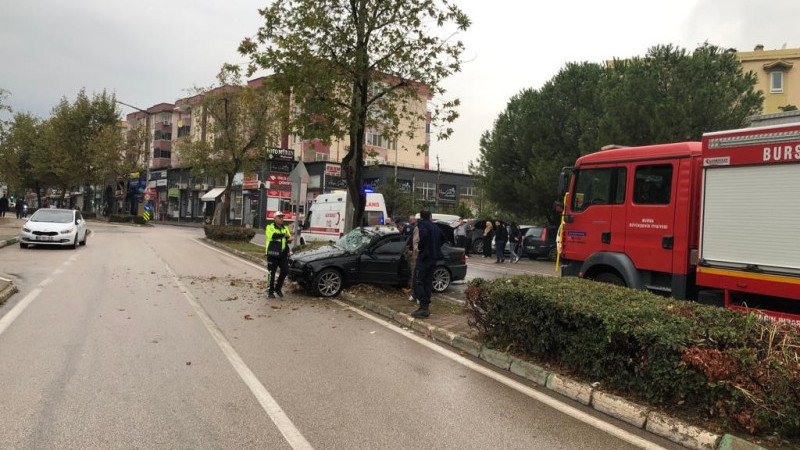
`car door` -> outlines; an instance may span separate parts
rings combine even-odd
[[[402,235],[399,234],[381,239],[361,253],[359,257],[359,279],[364,282],[375,283],[399,283],[400,264],[404,261],[401,259],[403,247],[405,246],[405,239]]]

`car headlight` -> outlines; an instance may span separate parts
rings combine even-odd
[[[22,227],[22,231],[25,232],[30,233],[31,231],[30,229],[26,227]]]
[[[69,234],[73,232],[74,230],[74,228],[72,227],[65,229],[60,232],[62,234]]]

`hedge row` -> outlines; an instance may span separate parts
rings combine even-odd
[[[753,434],[774,430],[787,437],[800,437],[800,336],[795,328],[731,310],[661,297],[648,293],[577,279],[528,276],[493,280],[475,279],[468,285],[466,306],[471,324],[495,345],[555,362],[604,386],[642,398],[654,405],[680,404],[704,411],[710,416],[719,416]]]
[[[245,228],[238,226],[228,226],[204,225],[205,237],[214,240],[239,241],[249,241],[254,237],[256,230],[252,228]]]
[[[109,222],[124,223],[134,223],[142,225],[147,223],[142,217],[133,215],[123,215],[113,214],[109,216]]]

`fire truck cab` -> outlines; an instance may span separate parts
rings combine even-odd
[[[702,142],[688,142],[606,150],[580,157],[572,169],[563,211],[560,254],[562,276],[576,276],[660,293],[678,298],[709,299],[733,308],[756,307],[768,310],[794,308],[795,314],[772,313],[796,321],[800,295],[800,124],[743,129],[704,134]]]

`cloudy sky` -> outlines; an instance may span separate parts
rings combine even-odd
[[[796,23],[800,13],[800,0],[604,0],[566,0],[550,2],[531,0],[452,0],[468,14],[474,25],[460,36],[466,46],[464,69],[445,83],[449,96],[461,99],[462,105],[453,137],[447,141],[432,142],[431,155],[440,157],[443,169],[463,170],[478,156],[478,141],[513,95],[526,88],[539,88],[568,62],[587,61],[595,62],[644,54],[652,45],[672,43],[691,50],[704,41],[749,52],[757,43],[771,49],[800,47]],[[235,50],[243,37],[254,35],[261,23],[256,10],[269,2],[265,0],[205,0],[124,2],[111,0],[5,0],[0,8],[0,87],[12,93],[7,101],[15,111],[27,111],[44,118],[63,96],[71,101],[83,86],[89,94],[106,90],[116,93],[118,100],[144,108],[183,97],[191,87],[212,85],[222,62],[245,63]]]

